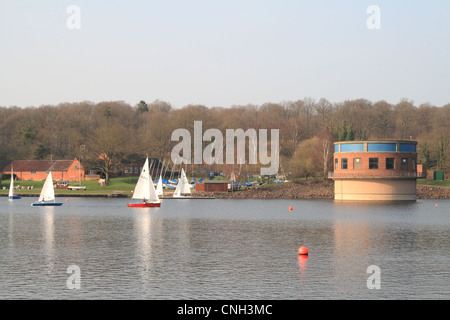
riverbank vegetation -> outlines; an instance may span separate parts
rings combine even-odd
[[[217,198],[250,199],[334,199],[334,182],[331,180],[324,180],[320,178],[299,178],[294,182],[282,183],[264,182],[260,185],[250,186],[244,186],[232,192],[214,193],[196,192],[193,190],[195,196],[213,196]],[[112,178],[107,186],[102,186],[95,180],[83,182],[83,186],[86,186],[86,190],[77,190],[55,189],[55,195],[68,197],[73,196],[85,196],[94,197],[98,196],[119,197],[131,197],[137,178],[133,177],[122,178]],[[417,188],[417,199],[450,199],[450,180],[440,181],[422,179],[418,179]],[[16,181],[16,193],[25,196],[39,196],[44,181]],[[8,184],[5,180],[2,186],[0,183],[0,196],[8,196]],[[165,190],[165,194],[170,196],[173,190]]]
[[[94,103],[90,102],[68,103],[35,107],[0,107],[0,170],[14,160],[39,159],[67,159],[80,158],[85,168],[109,174],[119,165],[143,160],[147,156],[159,159],[167,165],[171,163],[170,153],[176,142],[171,142],[171,133],[178,128],[187,129],[193,138],[194,121],[202,121],[203,132],[210,128],[219,129],[225,137],[225,129],[279,129],[280,174],[292,179],[313,177],[326,179],[328,169],[332,171],[333,142],[338,140],[411,139],[418,141],[419,163],[423,163],[429,168],[448,172],[450,164],[450,103],[443,106],[434,106],[426,103],[418,105],[406,99],[394,104],[383,101],[372,102],[364,99],[348,100],[341,102],[331,102],[325,99],[316,100],[305,98],[301,100],[257,105],[239,105],[227,107],[207,107],[203,105],[190,105],[180,108],[173,108],[168,102],[156,100],[148,104],[143,100],[133,106],[120,101]],[[222,172],[227,175],[234,171],[240,181],[245,181],[250,174],[258,174],[261,164],[248,165],[248,143],[245,165],[188,165],[185,170],[192,173],[207,170]],[[204,149],[210,142],[203,142]]]

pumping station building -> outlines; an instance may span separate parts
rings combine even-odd
[[[378,141],[343,141],[334,143],[335,150],[333,159],[334,171],[330,173],[330,178],[334,179],[335,185],[335,200],[416,200],[417,158],[417,141],[401,140],[380,140]]]

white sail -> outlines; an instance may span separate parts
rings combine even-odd
[[[14,189],[13,174],[13,169],[11,169],[11,179],[9,191],[9,197],[12,197],[14,194]]]
[[[160,178],[159,178],[156,190],[156,194],[159,196],[162,196],[163,194],[163,188],[162,177],[160,174]]]
[[[40,196],[38,201],[42,202],[43,201],[54,201],[55,199],[52,175],[50,171],[44,183],[43,187],[41,191]]]
[[[175,191],[173,196],[176,197],[181,197],[182,194],[191,194],[190,185],[188,181],[183,168],[182,167],[181,175]]]
[[[144,165],[132,196],[133,199],[141,199],[153,202],[159,202],[160,200],[155,190],[154,185],[149,173],[149,169],[148,158],[146,158]]]
[[[149,200],[150,198],[150,179],[149,170],[148,157],[145,162],[139,178],[134,190],[132,198],[135,199],[144,199]]]
[[[150,202],[154,203],[155,202],[160,202],[160,200],[158,196],[154,187],[154,185],[153,181],[151,177],[149,177],[149,184],[150,196],[149,198]]]

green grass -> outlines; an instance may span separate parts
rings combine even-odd
[[[105,194],[122,193],[130,195],[134,189],[138,179],[137,177],[127,177],[123,178],[116,178],[110,179],[109,185],[105,186],[100,186],[98,180],[82,181],[81,185],[86,186],[86,190],[77,190],[55,189],[55,194]],[[15,193],[20,194],[39,194],[45,181],[21,181],[19,180],[14,182],[15,186],[33,186],[32,190],[26,189],[16,189]],[[3,190],[3,186],[9,188],[9,181],[2,181],[1,186],[0,194],[8,194],[9,190]],[[71,186],[79,186],[79,181],[73,181],[68,184]]]
[[[450,188],[450,180],[442,180],[422,179],[418,179],[417,182],[418,185],[433,186],[441,187],[445,187]]]

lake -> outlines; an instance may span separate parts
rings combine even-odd
[[[163,200],[161,208],[127,208],[128,199],[98,198],[68,198],[61,207],[33,207],[29,205],[38,198],[24,198],[13,201],[0,197],[0,299],[7,299],[268,299],[450,299],[450,200],[419,200],[415,202],[385,203],[341,203],[330,200],[171,200]],[[298,256],[297,249],[305,245],[309,250],[309,256]],[[378,284],[378,289],[372,287],[368,284]]]

